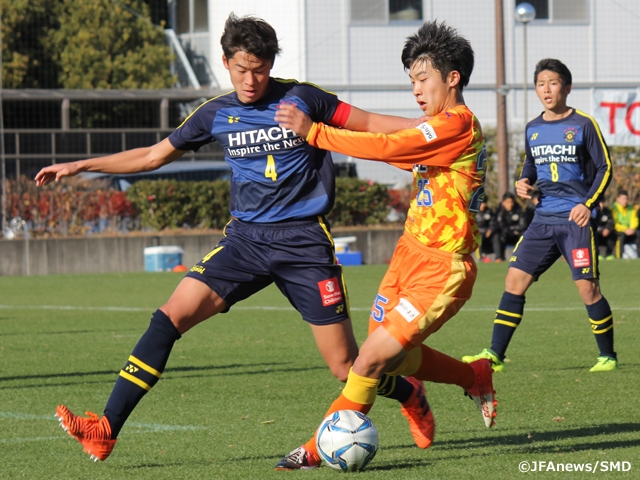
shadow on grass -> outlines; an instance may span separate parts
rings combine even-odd
[[[436,462],[462,460],[471,458],[492,457],[498,454],[520,454],[569,453],[581,451],[640,447],[640,439],[603,441],[595,438],[589,443],[589,437],[598,437],[605,435],[640,432],[640,423],[619,423],[561,430],[477,438],[436,442],[433,447],[427,451],[421,451],[411,444],[384,446],[383,450],[414,450],[419,457],[394,461],[390,460],[382,463],[374,463],[367,467],[367,471],[390,471],[429,466]],[[201,465],[208,466],[213,464],[222,465],[250,461],[262,461],[279,460],[285,453],[277,453],[268,455],[257,455],[219,459],[215,461],[198,461],[158,463],[145,463],[123,467],[123,469],[153,469],[189,465]],[[568,445],[556,445],[557,442],[580,438],[585,439],[580,443],[575,443]],[[447,450],[456,450],[460,454],[452,456],[446,453]],[[478,450],[494,447],[485,451]]]
[[[528,433],[495,436],[457,440],[436,441],[433,451],[444,450],[468,451],[468,455],[461,455],[456,458],[467,458],[471,456],[486,456],[495,455],[495,447],[507,448],[510,453],[558,453],[588,450],[602,450],[622,448],[640,447],[640,438],[627,440],[603,440],[601,436],[629,433],[640,433],[640,423],[615,423],[593,426],[540,432],[532,431]],[[486,454],[473,451],[474,449],[492,447],[491,453],[487,452]],[[409,447],[406,445],[399,445],[385,448],[392,449],[402,449]],[[579,443],[560,444],[560,442],[576,441],[582,439]]]
[[[274,363],[216,365],[199,367],[189,367],[191,366],[167,368],[163,374],[176,374],[163,377],[163,382],[188,378],[201,378],[227,376],[258,375],[266,375],[276,373],[307,372],[318,370],[326,370],[326,366],[318,366],[287,368],[272,368],[279,365],[286,365],[292,362],[284,362]],[[91,384],[112,383],[119,372],[110,370],[104,371],[77,372],[67,373],[0,377],[0,382],[27,380],[39,380],[61,378],[76,378],[78,382],[54,383],[41,383],[34,385],[22,385],[0,386],[0,390],[28,388],[69,386],[80,384]],[[84,378],[97,375],[110,375],[109,379],[98,381],[88,381]],[[256,369],[247,371],[219,372],[215,371],[248,368],[261,367]],[[195,375],[189,375],[190,372],[206,372],[208,371],[215,373]]]

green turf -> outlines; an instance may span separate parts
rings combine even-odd
[[[0,478],[225,479],[334,478],[340,474],[327,468],[302,472],[274,472],[275,461],[308,438],[341,388],[320,359],[308,328],[277,290],[271,288],[236,306],[230,313],[201,324],[177,343],[162,380],[142,401],[123,430],[112,457],[103,463],[91,463],[76,442],[64,434],[53,417],[55,406],[62,402],[78,413],[90,409],[101,412],[120,368],[148,323],[152,311],[163,303],[181,278],[178,274],[139,274],[30,277],[0,277]],[[603,289],[615,312],[617,348],[622,368],[615,372],[593,374],[588,372],[598,354],[585,311],[565,265],[558,264],[529,291],[524,320],[513,340],[504,373],[494,375],[499,404],[497,427],[487,430],[475,405],[455,386],[427,385],[438,428],[434,446],[425,452],[414,447],[405,421],[393,400],[381,399],[370,413],[380,433],[381,449],[367,471],[358,477],[377,479],[468,479],[559,478],[640,478],[640,414],[637,406],[640,381],[638,302],[637,295],[639,261],[617,261],[603,263]],[[489,346],[493,314],[503,290],[506,264],[481,264],[473,298],[455,318],[427,341],[430,345],[455,357],[476,353]],[[364,340],[369,308],[385,266],[348,267],[345,272],[358,340]],[[561,472],[519,474],[518,466],[521,461],[583,464],[601,462],[631,462],[631,471],[591,475]]]

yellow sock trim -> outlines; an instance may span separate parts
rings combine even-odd
[[[503,320],[496,319],[495,321],[494,319],[494,323],[501,324],[514,328],[518,328],[518,324],[511,322],[510,322]]]
[[[602,330],[594,330],[593,333],[597,335],[597,334],[601,334],[605,333],[613,328],[613,325],[610,325],[610,326]]]
[[[597,320],[589,319],[592,324],[595,325],[600,325],[605,323],[611,319],[612,319],[612,315],[609,316],[602,320]]]
[[[341,394],[347,399],[352,402],[364,405],[369,405],[374,403],[377,393],[377,387],[380,379],[374,379],[358,375],[350,369],[346,385]]]
[[[129,381],[137,385],[147,391],[150,391],[151,387],[150,385],[143,381],[121,370],[120,372],[120,376]]]
[[[162,376],[162,373],[153,368],[132,355],[131,355],[128,360],[133,363],[134,363],[147,372],[159,378]]]

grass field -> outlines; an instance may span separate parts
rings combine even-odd
[[[59,479],[205,479],[336,478],[340,474],[327,468],[302,472],[274,472],[274,463],[309,437],[341,387],[321,361],[309,330],[276,289],[271,288],[234,307],[232,311],[200,325],[177,342],[162,380],[142,401],[123,430],[112,456],[104,463],[91,463],[79,444],[64,434],[53,415],[56,404],[64,403],[77,413],[91,409],[101,414],[118,372],[148,323],[152,311],[166,300],[181,277],[177,274],[138,274],[31,277],[0,277],[0,478]],[[558,264],[529,292],[524,320],[513,340],[504,372],[493,376],[499,404],[496,428],[487,430],[477,409],[458,387],[432,384],[426,385],[437,424],[436,443],[427,451],[417,449],[395,402],[380,398],[370,415],[380,432],[381,449],[367,471],[357,478],[396,479],[636,478],[640,478],[640,358],[640,305],[638,301],[640,261],[616,261],[603,263],[603,290],[613,308],[621,369],[596,375],[587,371],[595,362],[597,350],[583,306],[565,265]],[[503,291],[506,264],[481,264],[473,300],[427,343],[455,357],[476,353],[490,344],[493,314]],[[365,338],[369,308],[386,266],[346,267],[354,323],[359,342]],[[524,461],[560,464],[598,464],[596,474],[555,471],[519,473],[519,464]],[[629,472],[602,472],[605,462],[630,462]]]

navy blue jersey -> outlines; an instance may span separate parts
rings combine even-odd
[[[529,179],[531,186],[537,181],[540,197],[532,223],[553,224],[569,224],[569,213],[577,204],[583,204],[593,211],[611,180],[612,166],[607,147],[596,121],[585,113],[574,109],[570,115],[560,120],[545,121],[541,115],[527,124],[525,146],[526,158],[521,177]]]
[[[316,122],[330,123],[339,103],[337,96],[316,86],[295,81],[271,78],[266,96],[254,103],[246,104],[239,101],[235,92],[216,97],[200,105],[168,138],[174,148],[181,150],[198,150],[202,145],[217,141],[223,146],[226,160],[232,169],[230,192],[230,212],[233,217],[249,222],[269,223],[327,214],[333,206],[335,197],[335,183],[334,166],[329,152],[311,146],[292,131],[280,127],[274,120],[277,105],[283,102],[293,102]]]

